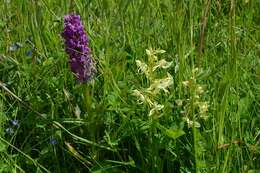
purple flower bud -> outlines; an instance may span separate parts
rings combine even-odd
[[[86,33],[85,33],[83,24],[81,23],[80,16],[75,14],[69,14],[64,17],[64,30],[61,34],[61,35],[64,39],[65,43],[65,49],[66,53],[70,56],[69,64],[70,63],[71,70],[76,76],[79,82],[83,83],[84,82],[90,81],[96,72],[93,61],[90,54],[90,49],[88,46],[88,39]]]

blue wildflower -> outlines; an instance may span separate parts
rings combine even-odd
[[[13,120],[11,120],[11,124],[14,126],[19,126],[19,121],[15,119]]]
[[[33,53],[33,51],[32,50],[28,50],[26,53],[26,56],[31,57],[32,57]]]
[[[22,44],[18,42],[17,42],[13,44],[9,47],[9,51],[15,51],[23,46],[22,45]]]
[[[58,141],[56,140],[57,139],[51,138],[49,143],[52,145],[57,145],[58,143]]]
[[[14,131],[12,128],[6,128],[6,130],[5,130],[7,134],[11,135],[12,133],[13,135]]]

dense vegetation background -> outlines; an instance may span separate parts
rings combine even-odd
[[[260,82],[260,0],[254,0],[188,0],[64,0],[0,0],[0,109],[0,172],[91,172],[95,173],[108,172],[224,172],[260,172]],[[63,30],[63,16],[73,11],[80,15],[88,35],[92,56],[95,60],[98,73],[90,83],[79,84],[71,72],[68,63],[68,57],[64,51],[64,43],[60,34]],[[166,50],[165,54],[158,54],[158,58],[173,62],[167,70],[159,70],[156,76],[163,78],[167,71],[174,80],[167,93],[161,92],[153,98],[165,107],[154,116],[149,116],[149,105],[138,103],[138,98],[133,94],[133,90],[150,87],[151,82],[137,69],[136,60],[147,62],[146,48]],[[196,103],[206,103],[201,108]],[[203,117],[201,115],[201,109],[205,107]]]

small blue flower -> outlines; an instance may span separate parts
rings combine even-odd
[[[14,130],[12,128],[8,128],[4,131],[6,131],[6,133],[10,135],[14,133]]]
[[[28,50],[26,53],[26,56],[31,57],[32,57],[33,53],[33,51],[32,50]]]
[[[13,44],[9,47],[9,51],[15,51],[23,46],[22,45],[22,44],[18,42],[17,42]]]
[[[50,140],[50,144],[53,145],[57,145],[58,143],[58,141],[56,139],[52,138]]]
[[[14,126],[19,126],[19,121],[15,119],[13,120],[11,120],[11,124]]]

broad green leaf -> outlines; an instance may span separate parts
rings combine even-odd
[[[167,128],[163,126],[158,123],[157,126],[164,134],[171,138],[176,139],[181,136],[185,134],[185,132],[181,129],[167,129]]]

